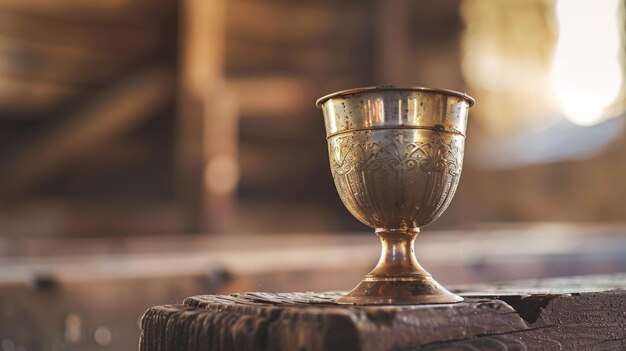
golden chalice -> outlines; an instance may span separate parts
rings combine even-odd
[[[377,265],[359,285],[337,302],[353,304],[399,304],[450,303],[462,301],[461,297],[451,293],[436,282],[427,271],[420,266],[415,257],[413,247],[420,228],[434,221],[445,211],[455,192],[461,173],[468,111],[475,101],[470,96],[455,91],[417,87],[402,87],[386,86],[353,89],[337,92],[320,98],[317,103],[324,115],[331,169],[335,185],[345,206],[359,221],[375,229],[382,243],[381,257]]]

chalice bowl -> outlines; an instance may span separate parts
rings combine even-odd
[[[450,90],[413,87],[385,86],[344,90],[320,98],[316,104],[323,110],[332,176],[341,200],[353,216],[366,225],[372,227],[382,243],[381,257],[377,265],[351,292],[339,299],[339,303],[367,305],[393,304],[454,303],[464,299],[444,289],[417,261],[414,252],[414,242],[421,228],[437,219],[449,205],[457,187],[461,175],[468,111],[475,101],[470,96]]]

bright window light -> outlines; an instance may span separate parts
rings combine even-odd
[[[593,125],[607,118],[606,108],[613,104],[619,96],[623,79],[621,56],[622,45],[621,0],[611,0],[592,1],[586,0],[558,0],[556,7],[559,35],[551,73],[551,80],[564,114],[569,121],[581,125]]]

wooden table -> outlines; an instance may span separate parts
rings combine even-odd
[[[240,293],[228,295],[206,295],[190,297],[179,305],[167,305],[150,308],[143,317],[140,351],[249,350],[295,350],[299,351],[328,350],[449,350],[626,350],[626,273],[606,276],[595,276],[515,282],[508,284],[460,287],[453,290],[465,297],[466,301],[459,304],[403,306],[355,306],[337,305],[333,301],[344,292],[308,293]]]

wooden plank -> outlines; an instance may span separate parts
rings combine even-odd
[[[0,118],[47,118],[56,116],[72,104],[74,99],[97,94],[99,90],[125,78],[129,73],[137,70],[138,64],[149,65],[154,61],[173,63],[170,52],[175,42],[170,36],[164,36],[168,29],[175,30],[175,0],[165,0],[156,4],[143,1],[96,1],[72,0],[52,3],[45,1],[22,2],[9,0],[0,2]]]
[[[0,13],[13,13],[51,22],[64,22],[91,25],[95,24],[117,26],[135,26],[149,19],[153,13],[166,9],[174,2],[170,0],[155,2],[142,0],[138,1],[130,0],[66,0],[53,2],[46,0],[33,0],[26,2],[18,0],[3,0],[0,4]]]
[[[514,293],[500,285],[497,295],[487,292],[484,296],[476,295],[467,296],[465,302],[454,304],[410,306],[356,306],[336,305],[333,301],[344,293],[339,292],[317,293],[243,293],[227,295],[207,295],[188,298],[180,305],[157,306],[149,309],[143,317],[140,351],[173,350],[420,350],[622,350],[626,348],[626,280],[622,274],[601,282],[578,280],[577,284],[570,284],[572,289],[581,284],[587,289],[593,289],[595,284],[599,284],[596,292],[555,292],[548,294],[531,294],[514,299]],[[552,282],[548,280],[540,284],[549,290]],[[557,280],[555,284],[562,288],[565,284]],[[517,283],[516,292],[524,288]]]

